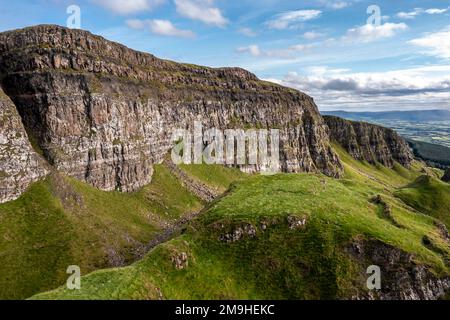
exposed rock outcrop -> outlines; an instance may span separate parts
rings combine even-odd
[[[183,270],[187,268],[188,266],[188,257],[187,253],[183,252],[173,255],[171,259],[173,263],[176,270]]]
[[[435,300],[444,296],[450,287],[450,278],[447,277],[441,278],[437,276],[426,266],[415,263],[414,256],[394,247],[376,240],[357,240],[346,249],[352,256],[356,257],[359,262],[366,262],[367,266],[374,265],[379,266],[381,270],[381,290],[376,290],[361,292],[354,296],[353,299],[398,300]]]
[[[13,200],[19,197],[22,192],[31,184],[47,174],[47,170],[45,162],[33,149],[29,141],[28,136],[22,124],[21,119],[13,103],[4,93],[0,88],[0,203]]]
[[[448,169],[446,170],[444,176],[442,177],[442,181],[449,183],[450,183],[450,168],[446,168]]]
[[[190,177],[182,170],[169,159],[166,159],[164,162],[165,165],[170,171],[182,184],[186,188],[200,199],[206,202],[213,202],[216,198],[220,196],[220,192],[211,188],[204,184]]]
[[[231,232],[220,235],[219,240],[220,241],[228,243],[238,242],[244,239],[246,239],[255,238],[257,234],[257,231],[256,227],[251,224],[247,223],[243,224],[244,225],[234,227],[232,231]]]
[[[335,178],[341,175],[342,167],[338,157],[331,148],[326,126],[312,98],[300,92],[258,80],[253,74],[238,68],[215,69],[160,60],[149,54],[137,52],[84,31],[67,29],[55,26],[38,26],[0,34],[0,65],[1,85],[15,103],[25,126],[37,139],[45,157],[55,168],[104,190],[133,191],[150,182],[154,164],[161,162],[172,146],[170,139],[174,129],[182,128],[192,130],[193,121],[201,121],[206,128],[215,127],[220,129],[239,128],[265,128],[280,129],[280,155],[282,172],[322,172]]]
[[[409,166],[414,158],[405,140],[397,134],[394,130],[363,122],[355,122],[332,116],[323,116],[330,130],[330,138],[338,143],[356,159],[361,160],[365,160],[373,164],[378,162],[388,167],[393,167],[396,161],[404,166]]]

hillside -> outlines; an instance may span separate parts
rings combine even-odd
[[[443,294],[443,290],[449,286],[450,269],[447,263],[450,252],[449,242],[434,219],[412,209],[393,195],[398,188],[420,176],[420,166],[417,162],[408,170],[396,164],[393,169],[354,160],[340,146],[335,146],[343,160],[346,176],[340,181],[318,174],[285,174],[269,177],[255,175],[233,184],[227,194],[209,206],[205,212],[186,227],[184,233],[157,247],[140,261],[126,268],[97,271],[82,278],[82,290],[70,291],[63,288],[33,297],[37,299],[332,299],[336,298],[431,299]],[[365,286],[365,269],[373,263],[383,267],[385,285],[381,292],[369,292]],[[421,281],[416,277],[405,276],[405,271],[409,274],[417,274]],[[382,202],[377,204],[373,199],[379,195]],[[439,199],[448,204],[448,199]],[[386,205],[390,208],[387,216]]]
[[[414,152],[415,156],[427,162],[430,166],[440,167],[444,169],[450,166],[450,148],[443,146],[424,142],[420,141],[408,140],[409,145],[410,145]]]
[[[24,299],[36,293],[51,289],[67,279],[66,268],[73,264],[79,265],[84,273],[108,267],[125,266],[137,260],[158,242],[159,237],[167,230],[176,229],[178,223],[190,218],[201,210],[205,203],[184,186],[184,182],[176,178],[165,165],[160,165],[155,168],[154,179],[150,185],[135,193],[106,192],[98,190],[84,183],[55,172],[45,179],[33,184],[19,199],[0,205],[0,234],[0,272],[4,275],[0,280],[0,299]],[[212,166],[208,169],[210,181],[217,181],[228,189],[229,182],[223,180],[223,168]],[[242,174],[238,171],[227,169],[229,181],[238,179]],[[200,178],[196,178],[199,183],[204,183]]]
[[[395,193],[395,196],[401,199],[407,204],[415,208],[421,212],[429,215],[443,222],[450,229],[450,184],[441,181],[433,177],[427,176],[421,176],[412,183],[406,186]]]

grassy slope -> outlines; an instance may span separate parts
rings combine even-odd
[[[81,291],[69,291],[64,288],[36,296],[40,299],[143,299],[164,297],[168,299],[255,298],[271,299],[282,298],[335,298],[349,295],[364,289],[364,267],[345,254],[342,247],[355,237],[375,238],[413,254],[417,262],[429,265],[438,274],[450,272],[443,262],[443,256],[425,247],[421,241],[426,234],[440,250],[449,254],[449,247],[436,227],[432,218],[412,210],[392,194],[399,188],[412,181],[420,175],[420,164],[415,164],[411,171],[397,165],[393,170],[355,161],[342,150],[337,149],[345,163],[346,177],[341,180],[330,179],[322,175],[302,174],[296,175],[288,174],[269,177],[255,175],[234,184],[226,196],[210,206],[208,210],[192,224],[184,234],[155,248],[142,260],[126,268],[99,271],[83,277]],[[258,226],[263,221],[273,224],[264,232],[259,228],[255,239],[248,238],[230,245],[219,240],[220,235],[246,223]],[[404,228],[399,228],[379,214],[379,207],[368,201],[379,193],[392,208],[392,217]],[[306,230],[290,230],[287,221],[288,216],[308,217]],[[171,261],[173,257],[183,252],[188,253],[189,265],[185,270],[177,270]]]
[[[208,166],[202,165],[181,165],[180,168],[189,176],[194,179],[203,183],[209,187],[216,190],[221,193],[224,193],[230,186],[235,181],[243,179],[246,175],[239,170],[234,168],[229,168],[219,165],[212,165]]]
[[[165,167],[157,166],[153,183],[139,192],[131,194],[124,194],[116,192],[102,192],[76,180],[55,174],[35,184],[18,200],[0,205],[0,274],[0,299],[17,299],[26,298],[38,292],[48,290],[64,283],[67,276],[65,272],[69,265],[79,265],[84,273],[119,263],[130,263],[134,258],[133,249],[150,241],[167,223],[171,223],[185,214],[200,210],[204,205],[181,186]]]
[[[415,208],[421,212],[425,213],[442,221],[450,230],[450,185],[430,176],[421,176],[412,183],[396,192],[395,195],[409,205]]]
[[[440,164],[445,167],[450,165],[450,148],[444,146],[418,141],[408,140],[408,142],[413,149],[415,154],[421,158],[425,160],[431,161]]]

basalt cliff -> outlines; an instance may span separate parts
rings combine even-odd
[[[171,135],[178,128],[192,129],[194,121],[200,121],[205,127],[225,129],[240,128],[280,128],[280,158],[282,172],[322,172],[330,177],[342,176],[342,165],[330,142],[330,136],[342,144],[358,159],[376,160],[390,166],[397,161],[407,166],[412,157],[404,141],[392,132],[368,125],[352,125],[336,120],[325,122],[311,97],[298,91],[260,80],[254,75],[240,68],[222,68],[216,69],[172,62],[156,58],[152,55],[135,51],[85,31],[68,29],[56,26],[45,25],[0,33],[0,77],[3,90],[0,128],[2,152],[0,159],[1,202],[16,198],[27,185],[46,174],[49,166],[103,190],[134,191],[151,182],[154,164],[162,162],[172,146]]]
[[[372,164],[380,163],[387,167],[393,168],[395,161],[405,166],[409,166],[413,160],[413,156],[406,141],[397,134],[394,130],[363,122],[355,122],[332,116],[324,116],[325,121],[330,129],[330,134],[331,140],[338,143],[354,158],[358,160],[365,160]]]
[[[34,151],[32,147],[20,117],[12,101],[7,97],[0,88],[0,186],[0,202],[12,200],[18,197],[29,185],[48,173],[47,166],[43,158]]]

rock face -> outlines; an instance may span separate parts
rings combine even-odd
[[[365,160],[373,164],[378,162],[388,167],[393,167],[396,161],[404,166],[409,166],[414,158],[410,150],[406,141],[397,134],[394,130],[363,122],[354,122],[331,116],[323,116],[330,130],[330,136],[332,140],[337,142],[353,156],[356,160]]]
[[[358,240],[348,246],[347,251],[359,261],[364,261],[366,266],[375,265],[381,268],[381,289],[358,293],[353,299],[388,300],[436,300],[442,298],[450,287],[450,278],[438,278],[428,267],[414,263],[414,256],[377,240]]]
[[[449,183],[450,183],[450,168],[446,168],[448,169],[446,170],[444,176],[442,177],[442,181]]]
[[[150,182],[153,170],[151,165],[161,162],[172,146],[171,137],[175,129],[192,129],[194,121],[201,121],[205,128],[231,129],[236,128],[261,128],[280,129],[280,151],[281,169],[285,172],[322,172],[330,176],[339,177],[343,171],[338,157],[331,148],[326,126],[312,98],[300,92],[258,80],[253,74],[238,68],[215,69],[165,61],[148,54],[137,52],[84,31],[67,29],[55,26],[38,26],[0,34],[0,71],[2,87],[15,104],[25,126],[37,139],[46,159],[55,168],[104,190],[133,191]]]
[[[21,119],[13,103],[4,93],[0,88],[0,203],[16,199],[29,185],[47,174],[45,162],[33,149],[29,141],[28,136],[22,124]]]

